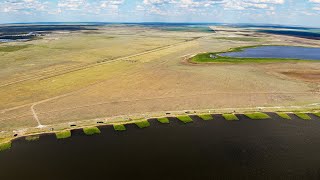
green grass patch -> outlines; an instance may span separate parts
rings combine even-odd
[[[318,113],[313,113],[314,115],[320,117],[320,112],[316,112]]]
[[[40,136],[39,135],[35,135],[33,136],[29,136],[25,137],[25,140],[30,141],[36,141],[40,139]]]
[[[117,131],[125,131],[126,129],[125,125],[121,124],[117,124],[113,125],[114,130]]]
[[[238,52],[242,51],[247,48],[251,48],[260,47],[258,46],[244,46],[246,47],[241,47],[233,48],[227,51],[221,52],[202,53],[195,56],[190,59],[191,62],[198,63],[259,63],[278,62],[287,62],[300,60],[298,61],[310,61],[308,60],[291,59],[287,58],[251,58],[231,57],[225,57],[220,55],[220,54],[228,52]],[[209,57],[211,56],[215,56],[215,58]]]
[[[188,116],[177,116],[178,119],[184,123],[190,123],[194,121]]]
[[[17,45],[15,46],[0,46],[0,52],[13,52],[21,50],[29,47],[31,45]]]
[[[206,121],[210,120],[214,120],[214,118],[209,114],[200,114],[202,115],[198,115],[201,119]]]
[[[11,141],[7,142],[5,142],[0,144],[0,152],[6,150],[10,149],[12,145]]]
[[[99,134],[102,132],[98,129],[100,128],[94,127],[85,127],[84,129],[83,127],[83,131],[86,135],[90,135]]]
[[[156,119],[161,123],[166,124],[170,123],[168,118],[167,117],[164,117]]]
[[[295,115],[304,120],[311,120],[311,117],[308,115],[304,113],[295,113]]]
[[[67,130],[63,131],[57,132],[55,134],[57,139],[65,139],[71,137],[71,131]]]
[[[264,113],[258,112],[254,113],[249,113],[243,114],[246,116],[251,119],[256,120],[270,119],[270,116]]]
[[[237,116],[234,114],[222,114],[222,115],[226,120],[231,121],[235,121],[239,120]]]
[[[284,119],[292,120],[291,119],[291,118],[288,114],[284,113],[277,113],[278,116]]]
[[[144,120],[146,121],[135,122],[136,125],[140,128],[146,128],[150,126],[150,124],[148,120]]]

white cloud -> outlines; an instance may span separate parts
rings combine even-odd
[[[6,0],[3,2],[0,1],[0,12],[5,12],[9,13],[16,12],[20,12],[26,14],[30,14],[34,12],[35,11],[45,11],[47,6],[48,2],[41,2],[37,0]]]

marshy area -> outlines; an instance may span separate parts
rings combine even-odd
[[[293,114],[279,113],[248,113],[244,114],[195,115],[171,117],[142,121],[132,124],[94,127],[74,130],[69,133],[65,131],[60,133],[43,135],[38,138],[21,138],[13,141],[11,149],[0,153],[0,179],[19,179],[23,178],[34,179],[93,179],[102,177],[108,179],[247,179],[320,179],[320,157],[318,153],[320,149],[320,119],[319,114],[311,114],[297,113]]]

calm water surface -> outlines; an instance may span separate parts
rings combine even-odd
[[[216,179],[250,179],[254,180],[261,179],[306,179],[311,180],[320,178],[320,118],[314,117],[313,121],[305,121],[293,116],[294,120],[285,120],[277,118],[271,120],[255,121],[247,119],[242,116],[239,122],[229,122],[224,120],[219,116],[215,115],[216,120],[206,122],[194,117],[194,123],[185,125],[179,122],[175,118],[171,118],[171,123],[166,125],[151,121],[151,127],[144,129],[139,129],[134,125],[128,125],[126,132],[114,132],[111,127],[101,128],[102,134],[90,137],[84,135],[82,131],[77,130],[72,132],[72,138],[64,140],[56,140],[53,135],[42,136],[38,142],[26,142],[23,138],[15,141],[11,150],[0,153],[0,180],[28,179],[37,180],[43,179],[50,180],[65,179],[69,180],[74,179],[161,179],[165,180],[172,179],[193,179],[197,180]]]
[[[219,54],[223,56],[233,57],[254,58],[290,58],[294,59],[315,60],[320,60],[320,48],[297,47],[289,46],[260,46],[262,47],[249,48],[242,50],[244,51],[238,52],[231,52]]]

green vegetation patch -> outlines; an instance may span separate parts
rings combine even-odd
[[[71,131],[67,130],[63,131],[57,132],[55,134],[57,139],[65,139],[71,137]]]
[[[40,139],[40,136],[39,135],[35,135],[33,136],[29,136],[25,137],[25,140],[30,141],[36,141]]]
[[[12,52],[21,50],[29,47],[31,45],[17,45],[15,46],[0,46],[0,52]]]
[[[313,113],[314,115],[320,117],[320,112],[316,112],[318,113]]]
[[[264,113],[258,112],[254,113],[249,113],[243,114],[246,116],[251,119],[256,120],[270,119],[270,116]]]
[[[311,120],[311,117],[308,115],[304,113],[295,113],[295,115],[304,120]]]
[[[201,117],[200,118],[206,121],[210,120],[214,120],[214,118],[209,114],[202,114],[197,116]]]
[[[168,118],[167,117],[164,117],[156,119],[161,123],[166,124],[170,123]]]
[[[11,141],[7,142],[5,142],[0,144],[0,152],[6,150],[10,149],[12,145]]]
[[[190,123],[194,121],[188,116],[177,116],[178,119],[184,123]]]
[[[143,120],[145,121],[135,122],[135,124],[140,128],[146,128],[150,126],[150,124],[148,120]]]
[[[222,115],[226,120],[231,121],[235,121],[239,120],[237,116],[234,114],[224,114]]]
[[[86,135],[90,135],[99,134],[102,132],[98,129],[100,128],[94,127],[85,127],[84,129],[83,127],[83,131]]]
[[[113,125],[114,130],[117,131],[125,131],[126,129],[125,125],[121,124],[117,124]]]
[[[291,119],[291,118],[288,114],[284,113],[277,113],[278,116],[284,119],[292,120]]]

